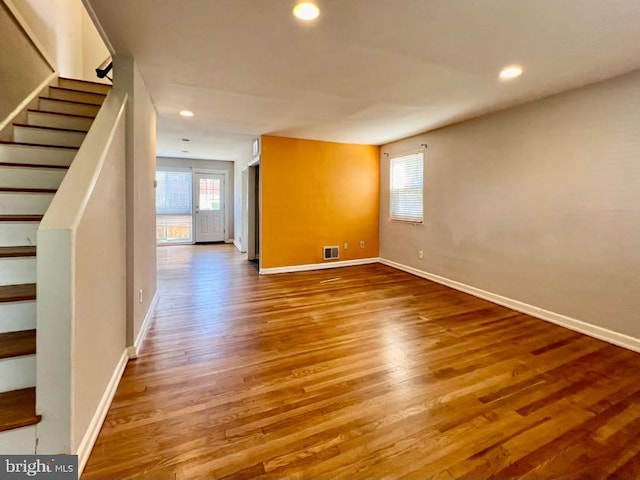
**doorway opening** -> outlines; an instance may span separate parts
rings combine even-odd
[[[261,208],[260,201],[261,197],[260,166],[259,160],[255,163],[248,166],[247,173],[247,252],[248,260],[255,263],[259,270],[261,248],[260,250],[261,224]]]

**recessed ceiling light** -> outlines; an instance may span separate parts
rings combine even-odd
[[[506,67],[501,70],[499,76],[501,80],[505,81],[517,78],[523,73],[523,68],[518,65],[512,65]]]
[[[191,111],[187,110],[182,110],[181,112],[180,110],[180,115],[184,117],[193,117],[194,115],[195,114]]]
[[[191,140],[188,138],[182,138],[182,141],[184,142],[188,142]]]
[[[189,151],[187,150],[182,150],[182,153],[189,153]]]
[[[294,7],[293,12],[294,16],[301,20],[306,21],[311,21],[316,19],[320,15],[320,11],[317,5],[311,2],[300,2]]]

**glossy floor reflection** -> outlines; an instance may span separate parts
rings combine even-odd
[[[599,341],[381,265],[261,277],[232,245],[163,247],[158,250],[160,301],[140,359],[129,364],[83,477],[88,478],[518,478],[638,478],[640,474],[640,355]]]

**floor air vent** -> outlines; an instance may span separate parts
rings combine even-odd
[[[327,246],[323,247],[323,259],[325,260],[329,260],[338,259],[339,257],[339,247],[337,246]]]

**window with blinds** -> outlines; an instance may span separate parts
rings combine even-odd
[[[192,208],[192,179],[191,172],[181,171],[156,171],[156,178],[157,183],[156,192],[156,210],[157,214],[191,214]]]
[[[190,243],[192,239],[192,176],[191,171],[156,171],[156,178],[157,183],[156,192],[156,212],[157,216],[156,229],[156,238],[158,243]]]
[[[390,220],[418,223],[423,222],[423,166],[424,156],[423,152],[417,152],[412,154],[393,157],[390,160]]]

